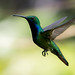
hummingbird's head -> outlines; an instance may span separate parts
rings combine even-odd
[[[31,23],[40,25],[40,23],[39,19],[35,16],[26,16],[16,15],[12,15],[15,16],[25,18],[29,23],[30,24]]]

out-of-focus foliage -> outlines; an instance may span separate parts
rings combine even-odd
[[[69,63],[69,65],[68,67],[63,64],[57,57],[49,52],[48,53],[49,55],[45,57],[43,57],[41,53],[42,53],[42,49],[35,45],[32,41],[31,36],[31,32],[28,24],[26,20],[22,18],[10,16],[13,14],[17,14],[29,16],[30,15],[34,15],[38,17],[41,23],[41,26],[44,27],[65,16],[69,16],[67,20],[73,18],[71,17],[75,16],[75,1],[73,0],[6,0],[0,0],[0,75],[75,75],[75,69],[74,71],[75,65],[75,30],[75,26],[73,25],[65,31],[62,35],[58,36],[56,41],[55,41],[58,46],[62,52]]]

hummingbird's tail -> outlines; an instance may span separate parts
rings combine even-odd
[[[69,66],[68,62],[67,61],[60,50],[54,42],[54,41],[51,40],[51,45],[52,47],[51,52],[57,56],[65,65]]]
[[[57,56],[65,65],[69,66],[69,64],[59,49],[59,53],[57,50],[53,49],[53,51],[50,51]]]
[[[69,66],[68,62],[67,61],[64,57],[63,55],[58,55],[58,57],[62,62],[68,66]]]

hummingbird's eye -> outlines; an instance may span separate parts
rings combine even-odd
[[[31,19],[34,20],[33,16]]]

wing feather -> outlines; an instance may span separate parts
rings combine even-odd
[[[42,29],[45,31],[50,30],[54,28],[66,19],[68,16],[67,16],[65,17],[64,17],[55,22],[48,26]]]
[[[52,33],[51,38],[54,39],[59,35],[62,33],[69,27],[74,23],[75,23],[75,17],[73,18],[67,22],[55,28],[54,29]]]
[[[68,17],[63,17],[65,18],[61,18],[60,20],[56,21],[55,23],[51,24],[51,27],[50,25],[44,28],[44,30],[43,34],[47,34],[46,33],[50,35],[47,37],[50,37],[50,39],[54,40],[56,37],[62,33],[69,27],[74,23],[75,23],[75,17],[68,21],[62,24],[58,25],[57,24],[61,23],[63,21],[64,20]],[[61,21],[61,22],[58,22],[60,21]],[[61,19],[64,19],[62,20]],[[52,27],[52,25],[53,25],[53,26]],[[46,30],[46,28],[47,28],[47,29]]]

